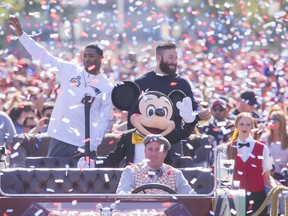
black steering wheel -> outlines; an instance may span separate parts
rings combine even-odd
[[[144,184],[136,188],[130,193],[135,194],[144,191],[142,192],[146,194],[145,190],[150,189],[158,189],[166,192],[170,194],[176,194],[176,191],[165,185],[157,183],[146,183],[148,184]]]

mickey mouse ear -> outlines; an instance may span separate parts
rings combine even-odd
[[[131,81],[126,81],[119,83],[113,88],[112,93],[112,102],[116,108],[121,109],[119,110],[129,111],[130,108],[134,101],[139,97],[141,92],[139,86],[135,83]]]
[[[173,112],[174,116],[179,116],[180,114],[179,115],[179,110],[176,106],[176,105],[178,101],[182,101],[184,97],[185,98],[186,97],[185,93],[179,90],[174,90],[168,95],[171,100],[173,104]]]
[[[179,90],[174,90],[168,95],[171,100],[175,106],[178,101],[182,101],[184,97],[185,98],[186,97],[185,93]]]

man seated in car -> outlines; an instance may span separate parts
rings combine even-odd
[[[195,194],[195,191],[191,187],[180,170],[174,168],[167,164],[163,163],[168,151],[171,147],[169,141],[161,135],[152,134],[146,136],[144,140],[145,149],[144,151],[146,159],[142,162],[135,164],[126,166],[123,172],[116,192],[121,194],[130,193],[136,188],[142,185],[149,183],[159,183],[167,186],[172,189],[178,194]],[[148,189],[144,192],[151,194],[162,194],[168,192],[158,189]]]

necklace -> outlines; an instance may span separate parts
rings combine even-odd
[[[84,68],[83,71],[81,72],[83,72],[84,86],[87,87],[88,86],[88,82],[89,83],[95,79],[96,75],[95,74],[91,80],[88,80],[86,82],[85,72]],[[88,79],[90,75],[90,74],[89,72],[87,80]]]

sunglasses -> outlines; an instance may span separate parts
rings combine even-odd
[[[217,107],[213,107],[212,110],[213,112],[220,111],[218,112],[223,112],[225,109],[221,107],[215,108]]]
[[[274,117],[275,118],[271,118],[270,117],[269,122],[276,122],[281,121],[279,119]]]

